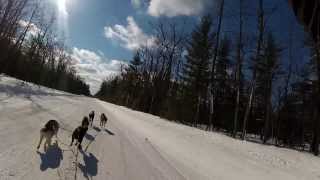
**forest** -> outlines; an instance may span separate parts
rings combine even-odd
[[[181,24],[162,21],[152,26],[155,33],[156,41],[151,47],[147,45],[140,48],[129,63],[122,66],[120,74],[107,77],[101,85],[100,89],[95,96],[103,100],[128,107],[132,109],[149,113],[174,121],[209,131],[218,131],[235,138],[305,151],[318,155],[319,137],[319,98],[320,52],[319,43],[306,32],[303,42],[297,42],[294,38],[294,32],[285,32],[289,38],[285,45],[279,43],[279,40],[269,26],[269,17],[276,11],[280,11],[275,7],[265,7],[266,1],[258,0],[256,9],[248,9],[248,0],[239,0],[238,6],[233,17],[237,21],[235,31],[231,34],[226,33],[223,24],[230,17],[226,16],[227,5],[224,0],[220,0],[216,8],[217,13],[203,16],[191,33],[185,32]],[[297,43],[302,44],[303,48],[307,49],[307,62],[300,61],[294,54]],[[254,33],[247,32],[246,22],[249,18],[255,22]]]
[[[72,60],[68,48],[64,43],[64,39],[59,36],[55,25],[56,21],[56,16],[54,12],[46,11],[43,7],[45,2],[33,0],[0,0],[0,72],[23,80],[52,88],[69,92],[76,94],[90,95],[89,87],[80,76],[78,76],[76,71],[72,64]]]

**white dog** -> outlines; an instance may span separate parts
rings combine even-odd
[[[51,144],[51,140],[54,135],[57,139],[57,135],[59,128],[59,123],[55,120],[49,120],[45,125],[40,131],[40,139],[39,143],[37,147],[37,149],[39,149],[42,142],[43,138],[46,138],[46,140],[44,144],[44,151],[47,151],[47,149]]]

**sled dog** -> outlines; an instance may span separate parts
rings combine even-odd
[[[92,110],[89,114],[89,118],[91,127],[92,127],[95,114],[94,110],[93,112]]]
[[[100,125],[101,127],[105,127],[106,122],[107,124],[108,119],[104,113],[102,113],[100,117]]]
[[[72,140],[70,146],[72,146],[74,141],[75,140],[76,140],[75,145],[78,146],[79,149],[82,149],[81,144],[84,137],[88,129],[89,124],[89,120],[87,116],[85,116],[82,121],[82,122],[81,126],[78,127],[73,131],[72,136]]]
[[[43,139],[44,137],[46,140],[44,144],[44,151],[47,151],[48,148],[51,144],[51,140],[54,135],[57,139],[57,135],[59,128],[59,123],[55,120],[49,120],[45,125],[40,131],[40,140],[38,144],[37,149],[39,149]]]

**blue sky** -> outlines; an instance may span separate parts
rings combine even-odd
[[[154,40],[150,23],[155,23],[160,20],[170,21],[178,23],[187,22],[184,29],[190,32],[197,23],[202,15],[207,13],[216,14],[216,4],[219,0],[150,0],[149,2],[146,0],[50,0],[52,6],[56,6],[58,10],[58,28],[63,31],[66,37],[66,43],[70,48],[70,52],[76,63],[75,66],[79,73],[91,87],[91,90],[94,94],[98,89],[101,82],[106,76],[118,72],[121,63],[129,61],[135,51],[141,46],[147,43],[152,44]],[[294,30],[295,48],[296,48],[295,55],[296,59],[305,59],[306,53],[305,49],[301,45],[304,35],[302,27],[300,26],[289,8],[286,0],[265,0],[265,5],[269,18],[268,17],[267,31],[273,31],[281,44],[285,48],[290,28]],[[235,39],[235,35],[237,31],[238,24],[236,16],[238,4],[236,0],[226,0],[226,8],[225,12],[226,18],[223,25],[224,29],[223,33]],[[256,18],[255,16],[257,4],[257,0],[245,0],[245,5],[247,13],[245,28],[248,38],[249,34],[256,33]],[[247,39],[247,47],[254,46],[254,39]]]

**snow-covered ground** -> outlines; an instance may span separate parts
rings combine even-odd
[[[211,133],[167,121],[155,116],[135,111],[91,98],[74,95],[22,82],[13,78],[0,76],[0,180],[12,179],[41,180],[65,179],[138,180],[187,179],[204,180],[209,179],[213,180],[236,179],[254,180],[258,179],[305,180],[320,179],[320,159],[310,154],[291,150],[257,144],[233,139],[218,133]],[[106,129],[98,128],[98,117],[94,122],[96,127],[89,129],[83,144],[84,151],[77,153],[76,149],[69,147],[71,133],[80,123],[83,116],[93,109],[98,113],[105,112],[109,119]],[[58,146],[53,146],[44,154],[42,146],[39,153],[35,150],[39,139],[39,130],[48,119],[55,119],[59,121],[61,126],[58,137]]]

